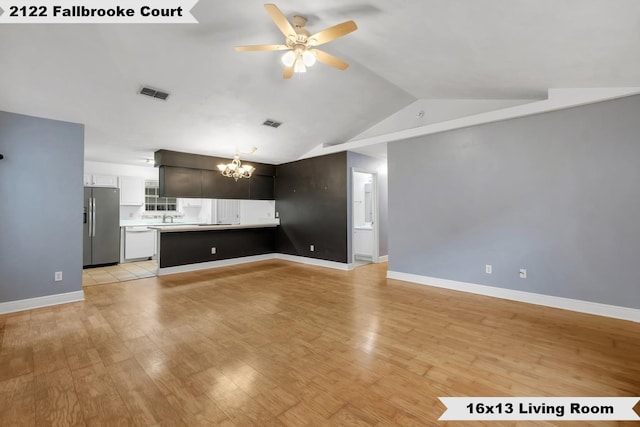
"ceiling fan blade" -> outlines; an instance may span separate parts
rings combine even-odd
[[[354,31],[358,28],[354,21],[347,21],[342,23],[326,29],[312,35],[308,38],[309,42],[308,43],[312,46],[316,46],[321,45],[346,35]]]
[[[288,79],[292,77],[294,73],[294,68],[293,66],[289,67],[286,67],[285,65],[283,75],[283,79]]]
[[[327,65],[334,67],[341,70],[345,70],[349,65],[348,63],[336,57],[318,49],[311,50],[316,56],[316,60]]]
[[[237,51],[269,51],[286,50],[290,48],[284,45],[249,45],[247,46],[236,46],[235,49]]]
[[[297,34],[292,26],[285,16],[275,4],[265,4],[264,7],[276,25],[280,30],[287,38],[290,36],[296,37]]]

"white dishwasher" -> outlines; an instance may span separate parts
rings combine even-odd
[[[156,230],[150,229],[146,227],[139,226],[137,227],[126,227],[125,230],[125,245],[124,243],[125,260],[141,259],[142,258],[147,259],[153,257],[156,251]]]

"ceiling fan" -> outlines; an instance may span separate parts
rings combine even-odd
[[[305,27],[307,20],[299,16],[293,16],[293,26],[275,4],[265,4],[264,7],[276,25],[286,37],[285,44],[237,46],[235,51],[269,51],[288,50],[283,56],[282,61],[285,66],[283,75],[284,79],[291,78],[294,72],[306,72],[306,68],[313,65],[317,61],[344,71],[350,65],[346,62],[315,47],[324,44],[355,31],[357,27],[356,23],[351,20],[331,27],[314,34],[310,34]]]

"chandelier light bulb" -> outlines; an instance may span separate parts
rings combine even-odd
[[[295,53],[291,50],[288,50],[282,57],[282,63],[287,67],[291,67],[294,63],[296,59],[296,57]]]
[[[236,182],[240,178],[250,178],[255,169],[252,165],[242,165],[238,153],[237,153],[231,162],[227,164],[221,164],[217,165],[223,176],[233,178]]]

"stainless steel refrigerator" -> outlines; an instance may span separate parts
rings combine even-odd
[[[83,267],[118,263],[119,259],[120,241],[119,214],[119,189],[102,187],[84,187],[84,202],[83,229],[84,233],[83,250]]]

